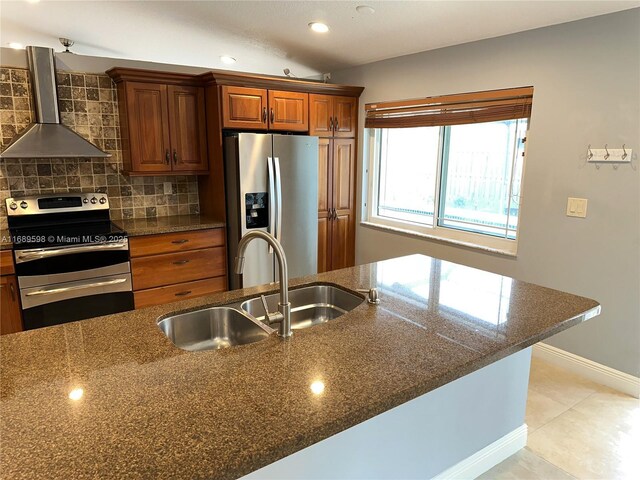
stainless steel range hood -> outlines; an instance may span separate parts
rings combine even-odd
[[[23,132],[14,138],[5,150],[0,154],[0,158],[79,158],[94,157],[104,158],[110,156],[79,135],[60,123],[56,84],[55,65],[53,50],[48,48],[30,46],[26,48],[29,68],[33,85],[36,121]]]

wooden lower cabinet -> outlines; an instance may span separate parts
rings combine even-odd
[[[19,332],[23,330],[19,297],[19,291],[15,275],[0,276],[0,335]]]
[[[219,292],[227,289],[227,274],[225,238],[224,228],[136,237],[131,239],[131,266],[134,294],[135,308],[142,308]]]
[[[318,273],[353,266],[355,262],[355,175],[356,171],[355,144],[355,139],[334,139],[320,138],[319,143],[319,197],[318,220]]]
[[[197,297],[227,290],[226,277],[221,277],[217,277],[154,288],[147,289],[134,292],[135,309],[137,309]]]
[[[131,267],[134,290],[138,290],[179,283],[192,280],[225,275],[226,267],[225,250],[223,246],[213,248],[135,258],[131,259]]]

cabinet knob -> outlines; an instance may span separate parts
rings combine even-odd
[[[334,121],[334,131],[338,131],[339,130],[339,126],[337,116]]]
[[[330,131],[333,131],[333,117],[330,117],[329,125],[330,127]]]
[[[273,123],[274,121],[274,111],[272,107],[270,110],[270,122]]]
[[[267,117],[267,108],[265,107],[263,107],[262,116],[262,122],[265,123],[266,123]]]
[[[170,163],[170,153],[168,149],[167,149],[165,153],[165,163],[168,164]]]
[[[176,150],[174,150],[173,153],[173,158],[174,164],[177,164],[178,160],[178,155]]]
[[[190,260],[179,260],[181,261],[177,261],[171,262],[175,265],[184,265],[190,262]]]
[[[193,292],[189,290],[187,291],[183,291],[175,293],[174,295],[178,297],[184,296],[188,295],[192,293]]]
[[[170,242],[173,244],[178,245],[186,243],[190,240],[187,239],[180,239],[178,240],[174,240]]]

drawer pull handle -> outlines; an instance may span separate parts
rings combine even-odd
[[[190,260],[179,260],[181,261],[177,261],[171,262],[175,265],[182,265],[186,264],[190,262]]]
[[[179,245],[186,243],[190,240],[187,239],[182,239],[178,240],[175,240],[171,242],[172,244]]]
[[[188,290],[190,291],[185,291],[174,293],[176,294],[174,295],[179,297],[188,295],[192,293],[192,291]]]

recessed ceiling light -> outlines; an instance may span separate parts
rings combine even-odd
[[[315,32],[320,33],[325,33],[329,31],[329,27],[325,24],[320,22],[312,22],[307,25]]]
[[[36,4],[34,3],[38,3],[41,1],[39,0],[25,0],[29,3]]]
[[[232,64],[236,63],[236,59],[233,57],[225,55],[221,56],[220,55],[220,59],[223,63],[228,64]]]
[[[22,44],[17,42],[11,42],[8,44],[10,48],[15,49],[22,49],[24,48]]]
[[[356,7],[356,11],[361,14],[371,14],[375,13],[375,9],[374,8],[367,5],[360,5]]]

